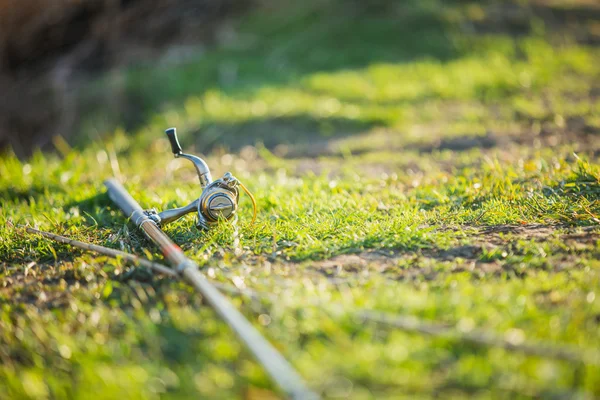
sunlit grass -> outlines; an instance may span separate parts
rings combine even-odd
[[[143,122],[129,131],[118,127],[101,141],[86,136],[100,114],[90,117],[77,146],[22,161],[7,153],[0,160],[0,393],[10,398],[113,398],[272,397],[273,385],[236,339],[189,287],[100,257],[20,233],[17,226],[29,223],[70,237],[150,256],[157,251],[130,225],[104,194],[103,179],[121,175],[132,195],[145,207],[165,208],[187,204],[200,194],[191,164],[173,158],[162,132],[169,126],[178,126],[185,149],[204,154],[215,178],[229,170],[251,188],[260,206],[257,224],[250,226],[251,202],[242,196],[239,230],[225,223],[206,233],[195,231],[191,216],[164,228],[212,279],[270,293],[276,300],[231,299],[297,368],[311,386],[329,398],[467,397],[506,398],[599,396],[598,365],[562,362],[407,333],[356,320],[357,310],[369,309],[414,316],[467,329],[484,329],[515,338],[572,345],[583,354],[599,347],[600,167],[598,160],[599,99],[593,92],[600,76],[599,50],[564,39],[560,44],[533,30],[530,35],[473,34],[463,31],[455,13],[478,16],[476,10],[425,2],[422,7],[412,4],[399,17],[371,11],[358,20],[351,7],[332,20],[330,8],[317,15],[299,5],[297,20],[277,23],[277,10],[248,19],[240,29],[239,47],[223,45],[181,65],[131,68],[122,75],[126,93],[143,104]]]

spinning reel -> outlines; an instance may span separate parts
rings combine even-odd
[[[213,181],[208,167],[205,161],[199,157],[189,154],[183,153],[176,134],[176,128],[169,128],[165,132],[170,142],[171,148],[175,158],[184,158],[189,160],[193,163],[197,173],[202,191],[199,197],[187,206],[166,210],[158,213],[154,210],[148,210],[144,213],[160,226],[174,221],[189,213],[197,211],[196,227],[200,230],[207,230],[219,221],[237,219],[236,213],[238,208],[240,187],[250,197],[254,210],[252,224],[256,217],[256,202],[253,196],[243,184],[229,172],[225,173],[223,177]]]

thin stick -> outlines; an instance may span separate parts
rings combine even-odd
[[[154,271],[170,277],[178,278],[179,276],[174,270],[164,265],[133,254],[98,245],[96,245],[75,240],[59,235],[29,227],[26,227],[26,232],[34,234],[39,234],[47,238],[75,247],[105,255],[114,258],[120,258],[134,265],[140,265],[148,268]],[[225,292],[238,295],[242,294],[255,299],[261,298],[258,294],[251,290],[247,289],[240,289],[235,286],[213,282],[213,285]]]
[[[143,266],[171,277],[178,277],[178,274],[173,270],[163,265],[129,253],[97,245],[86,243],[48,232],[29,227],[25,227],[28,233],[39,234],[55,241],[102,254],[115,258],[121,258],[134,264]]]

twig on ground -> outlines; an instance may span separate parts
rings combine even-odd
[[[173,270],[163,265],[132,254],[102,246],[87,243],[75,240],[59,235],[29,227],[25,227],[28,233],[38,234],[61,243],[67,244],[72,246],[106,255],[115,258],[121,258],[135,265],[140,265],[148,268],[154,271],[159,272],[168,276],[175,277],[179,275]]]
[[[29,227],[25,227],[28,233],[39,234],[50,239],[82,249],[99,253],[113,258],[122,259],[134,265],[139,265],[145,267],[169,277],[177,277],[178,275],[174,270],[164,265],[138,256],[133,254],[98,245],[91,244],[75,240],[59,235]],[[214,282],[213,285],[224,292],[231,294],[242,294],[251,298],[258,299],[259,297],[254,291],[247,289],[240,289],[234,286]]]

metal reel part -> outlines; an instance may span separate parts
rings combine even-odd
[[[197,211],[197,219],[196,228],[206,231],[212,225],[220,221],[234,219],[238,208],[240,187],[248,194],[253,203],[254,211],[253,223],[256,216],[256,203],[254,198],[244,185],[228,172],[221,178],[213,181],[207,163],[199,157],[183,153],[177,137],[176,128],[170,128],[165,131],[170,142],[173,153],[176,158],[184,158],[189,160],[193,163],[198,175],[202,191],[198,199],[186,206],[162,211],[158,214],[151,209],[144,212],[158,225],[163,225],[172,222],[193,211]]]
[[[221,220],[228,220],[234,218],[238,209],[239,197],[238,180],[229,173],[225,173],[224,177],[213,182],[205,188],[198,202],[198,216],[197,227],[200,229],[208,229],[210,225],[216,223]]]

